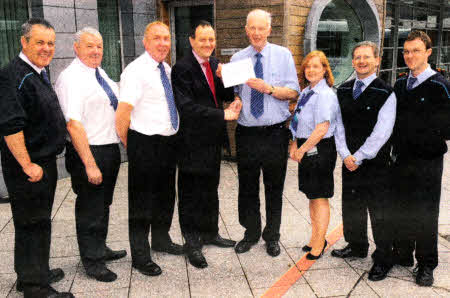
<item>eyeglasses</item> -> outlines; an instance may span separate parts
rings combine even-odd
[[[411,51],[407,50],[403,50],[403,55],[407,55],[411,54],[416,55],[424,51],[418,49],[414,49]]]

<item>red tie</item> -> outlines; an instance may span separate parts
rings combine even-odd
[[[210,64],[208,61],[201,64],[205,67],[206,67],[206,75],[208,83],[213,94],[216,107],[218,107],[217,99],[216,98],[214,81],[212,71],[210,65]]]

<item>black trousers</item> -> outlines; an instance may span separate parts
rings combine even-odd
[[[180,227],[188,249],[197,249],[201,248],[201,238],[205,239],[213,237],[218,234],[218,226],[219,206],[218,189],[220,177],[220,163],[218,163],[217,168],[214,172],[202,174],[187,172],[180,170],[178,174],[179,210]],[[219,151],[222,148],[218,147]]]
[[[415,248],[415,256],[419,265],[434,268],[438,266],[438,224],[443,166],[443,158],[442,156],[432,160],[423,160],[413,159],[401,161],[395,164],[393,173],[394,189],[394,197],[397,202],[397,214],[396,221],[394,225],[395,231],[395,236],[394,247],[399,253],[405,257],[412,255]]]
[[[28,181],[28,177],[23,171],[20,165],[12,157],[8,160],[4,158],[5,154],[2,154],[2,168],[7,189],[11,199],[11,207],[15,232],[14,261],[14,267],[19,280],[23,282],[26,286],[39,286],[44,287],[48,285],[49,262],[51,235],[51,214],[54,198],[57,180],[56,157],[43,161],[33,161],[43,168],[43,178],[38,182],[33,183]]]
[[[164,245],[171,241],[169,234],[171,224],[174,210],[175,198],[176,149],[174,136],[166,136],[156,135],[148,136],[130,129],[128,132],[128,142],[127,151],[129,163],[128,173],[129,193],[129,235],[131,252],[133,263],[146,263],[151,260],[150,251],[150,247],[148,238],[151,226],[152,246]]]
[[[392,226],[392,222],[394,215],[393,211],[394,205],[391,194],[391,184],[389,178],[389,169],[388,165],[376,164],[367,164],[372,161],[367,161],[366,165],[363,163],[356,171],[350,172],[343,164],[342,169],[342,209],[344,236],[346,241],[351,245],[353,250],[363,252],[367,252],[369,244],[367,233],[367,212],[369,213],[371,222],[373,235],[376,246],[374,257],[375,262],[390,264],[392,260],[392,245],[393,239]]]
[[[82,262],[85,268],[104,263],[105,245],[108,230],[110,205],[112,204],[114,190],[120,166],[120,152],[118,144],[101,145],[99,146],[91,145],[90,149],[98,167],[101,171],[103,180],[100,185],[95,185],[90,183],[86,174],[85,166],[73,146],[69,141],[66,145],[66,167],[71,176],[72,186],[73,191],[77,196],[75,206],[75,215],[78,245]]]
[[[266,211],[266,224],[262,236],[265,241],[277,241],[280,237],[279,229],[280,230],[282,206],[282,196],[286,172],[287,164],[288,145],[290,132],[283,123],[267,127],[246,127],[238,125],[236,129],[237,163],[238,167],[239,189],[238,203],[239,217],[240,224],[246,229],[244,238],[249,241],[258,241],[261,235],[261,224],[259,195],[260,173],[262,169],[265,193]]]

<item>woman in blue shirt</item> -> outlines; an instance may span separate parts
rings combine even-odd
[[[299,190],[303,192],[309,200],[309,205],[312,228],[312,233],[309,243],[303,247],[303,250],[309,252],[306,257],[311,260],[317,259],[321,257],[327,245],[325,237],[329,222],[330,212],[328,199],[334,195],[334,185],[333,174],[337,155],[333,136],[336,126],[336,119],[339,107],[336,95],[332,90],[334,79],[327,59],[323,51],[313,51],[304,58],[300,70],[300,84],[302,88],[302,93],[296,107],[290,127],[294,140],[290,148],[290,157],[299,163],[298,168]]]

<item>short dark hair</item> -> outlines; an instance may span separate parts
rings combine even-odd
[[[408,34],[406,41],[412,41],[416,39],[419,39],[424,43],[427,50],[431,48],[432,47],[432,43],[430,38],[425,32],[418,30],[414,30]]]
[[[352,58],[354,58],[354,53],[357,48],[362,47],[371,47],[375,58],[379,57],[379,51],[378,47],[374,42],[370,41],[364,41],[357,43],[354,47],[352,51]]]
[[[194,39],[195,39],[195,33],[197,28],[200,27],[212,27],[212,24],[209,22],[205,20],[199,20],[201,21],[194,22],[193,26],[191,28],[191,32],[190,30],[189,36]]]
[[[30,37],[30,33],[33,25],[40,25],[46,27],[44,28],[55,30],[53,26],[46,20],[42,18],[30,18],[21,26],[22,34],[26,39],[28,41]]]

